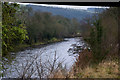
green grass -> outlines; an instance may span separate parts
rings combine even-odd
[[[21,44],[19,45],[18,45],[14,48],[15,49],[10,52],[16,52],[24,50],[24,48],[30,47],[30,45],[26,44]]]

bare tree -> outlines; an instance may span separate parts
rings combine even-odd
[[[49,76],[54,77],[55,73],[57,73],[59,71],[63,72],[62,71],[62,64],[64,61],[64,59],[61,60],[63,61],[57,61],[61,58],[58,56],[57,58],[57,54],[55,50],[55,53],[53,57],[54,57],[52,61],[48,56],[48,60],[44,62],[42,60],[41,56],[43,52],[42,52],[38,55],[36,55],[36,54],[30,57],[29,59],[25,60],[26,61],[22,63],[21,66],[16,66],[15,69],[18,75],[18,79],[19,78],[25,79],[32,78],[36,75],[38,75],[35,77],[40,78],[40,80],[43,78],[47,78],[51,77]],[[65,74],[65,69],[64,72]]]

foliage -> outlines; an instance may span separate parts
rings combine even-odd
[[[89,42],[91,49],[93,53],[93,57],[95,61],[95,63],[99,63],[99,61],[103,61],[101,60],[105,57],[105,53],[103,56],[102,49],[102,43],[101,45],[102,41],[102,38],[103,34],[102,36],[103,30],[101,29],[103,29],[101,25],[101,24],[100,20],[96,20],[96,22],[94,22],[94,27],[91,29]]]
[[[27,20],[25,21],[27,28],[28,35],[29,37],[29,41],[26,41],[30,43],[30,44],[35,43],[46,40],[51,40],[53,38],[63,38],[67,36],[69,36],[75,34],[79,31],[78,29],[79,25],[78,21],[75,19],[73,19],[71,20],[58,15],[54,16],[56,15],[53,16],[51,13],[45,12],[41,12],[39,11],[33,12],[32,9],[30,13],[29,10],[23,15],[23,16],[27,18]],[[27,15],[26,14],[31,14],[29,15],[25,16]]]
[[[93,56],[94,60],[93,58],[93,63],[98,63],[102,61],[102,60],[107,58],[110,59],[112,57],[116,58],[118,51],[118,30],[117,32],[118,28],[118,20],[117,22],[118,18],[116,16],[118,15],[117,8],[110,8],[106,10],[102,13],[97,16],[97,20],[96,17],[93,21],[92,20],[93,24],[90,28],[90,30],[87,30],[84,32],[89,34],[87,36],[83,36],[85,40],[90,46]],[[88,22],[87,25],[88,25],[90,26]],[[86,25],[82,25],[85,26],[86,26]],[[90,24],[92,24],[91,22]]]
[[[15,3],[10,4],[6,2],[5,1],[2,5],[3,9],[2,7],[2,13],[3,11],[2,16],[3,16],[2,19],[2,42],[3,40],[2,45],[3,55],[7,54],[8,52],[13,50],[16,45],[21,43],[27,38],[26,34],[27,34],[25,27],[25,25],[19,22],[22,22],[16,18],[17,9],[19,9],[19,5]]]
[[[100,15],[101,23],[103,27],[104,31],[102,39],[104,41],[102,42],[103,48],[104,50],[108,50],[109,51],[109,55],[111,55],[113,58],[114,56],[112,56],[114,54],[115,55],[118,53],[118,45],[117,47],[118,43],[118,11],[117,7],[111,7],[111,8],[107,10],[102,14]]]

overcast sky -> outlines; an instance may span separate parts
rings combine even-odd
[[[17,4],[22,4],[26,5],[30,4],[31,5],[38,5],[43,6],[52,7],[65,8],[78,9],[85,9],[86,10],[88,8],[109,8],[107,7],[94,6],[77,6],[65,5],[57,5],[45,4],[39,4],[27,3],[19,3]]]

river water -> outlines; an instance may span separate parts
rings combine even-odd
[[[78,44],[76,45],[82,46],[85,44],[83,43],[81,38],[79,37],[77,38],[65,38],[65,41],[49,44],[41,48],[35,48],[31,50],[27,50],[16,53],[17,54],[15,59],[12,61],[12,65],[6,65],[7,69],[8,68],[4,73],[6,78],[10,77],[11,78],[18,78],[16,77],[20,76],[19,72],[22,73],[24,69],[22,68],[26,66],[24,65],[27,65],[27,61],[31,62],[34,60],[32,59],[34,59],[40,63],[41,61],[41,64],[47,65],[49,68],[51,63],[52,65],[54,61],[54,59],[56,59],[55,66],[57,69],[57,65],[60,64],[62,64],[60,65],[68,70],[71,68],[75,61],[77,56],[79,55],[77,54],[75,54],[68,52],[68,50],[73,48],[73,45]],[[35,63],[32,63],[32,67],[35,68],[35,66],[36,68]],[[37,77],[37,73],[33,75],[31,76],[33,77]],[[32,68],[31,69],[32,71]]]

